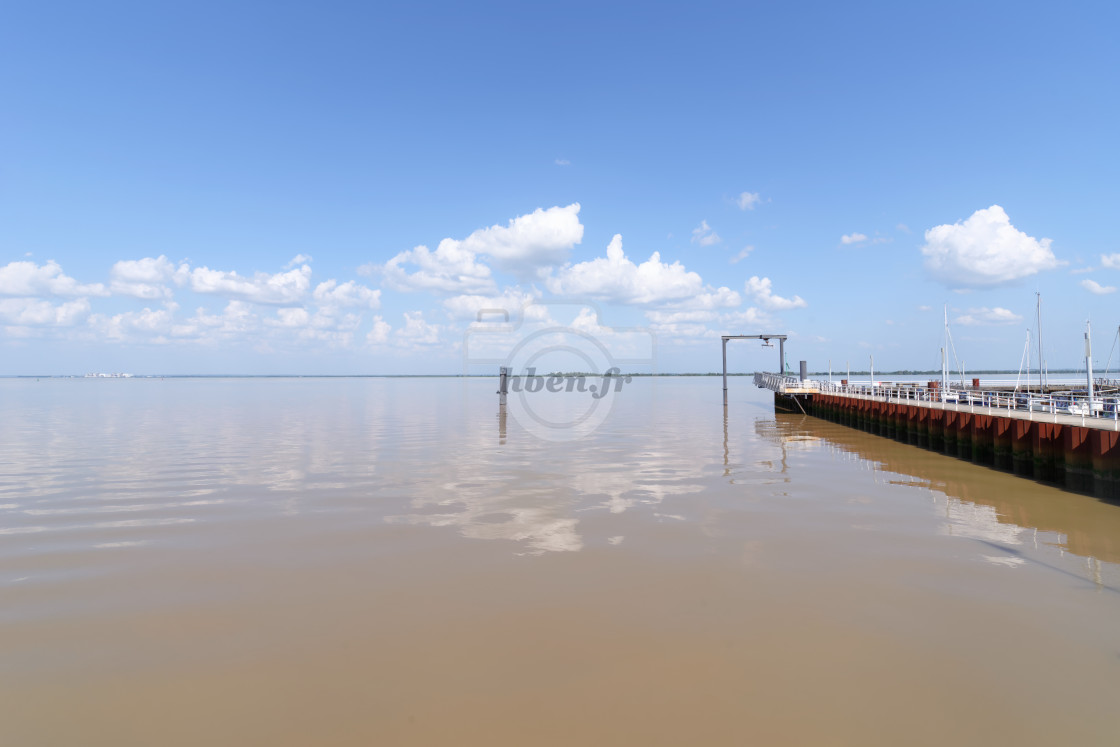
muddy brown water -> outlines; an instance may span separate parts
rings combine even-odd
[[[813,418],[774,414],[768,394],[737,378],[725,419],[718,378],[637,379],[610,399],[607,417],[579,439],[545,440],[517,397],[500,419],[492,379],[0,380],[0,745],[608,744],[1113,745],[1120,735],[1120,508]],[[544,393],[528,404],[544,412],[583,404]]]

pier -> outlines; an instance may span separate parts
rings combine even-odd
[[[976,378],[972,387],[941,387],[941,382],[915,383],[832,383],[773,373],[755,373],[754,385],[774,392],[775,410],[811,415],[1023,476],[1120,503],[1120,392],[1098,391],[1097,397],[1071,391],[1033,390],[1005,387],[981,388]]]

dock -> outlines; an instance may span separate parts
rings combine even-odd
[[[835,383],[772,373],[755,373],[754,385],[774,392],[775,410],[811,415],[991,467],[1120,503],[1120,392],[1090,396],[1070,391],[1036,391],[1006,387],[981,388],[977,379],[972,387],[943,387],[936,381],[925,383]]]

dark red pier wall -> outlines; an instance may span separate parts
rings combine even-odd
[[[933,408],[894,402],[882,402],[830,394],[816,394],[811,396],[798,396],[797,401],[809,414],[839,423],[1044,482],[1053,483],[1073,491],[1089,493],[1114,502],[1120,502],[1120,432],[1087,427],[1025,420],[1003,416]],[[788,396],[776,395],[775,404],[785,411],[800,411]]]

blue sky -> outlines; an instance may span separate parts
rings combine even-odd
[[[460,373],[478,308],[505,308],[529,330],[572,325],[605,340],[616,327],[641,328],[654,341],[660,371],[718,371],[721,333],[788,333],[790,360],[864,369],[871,354],[878,369],[938,368],[943,306],[948,305],[956,348],[966,367],[1017,368],[1040,291],[1048,366],[1080,366],[1084,322],[1093,319],[1097,368],[1104,366],[1120,316],[1120,240],[1112,224],[1120,196],[1118,7],[1109,3],[885,3],[513,4],[18,2],[0,12],[0,374],[133,373]],[[733,368],[771,367],[770,352],[743,344],[732,353]]]

